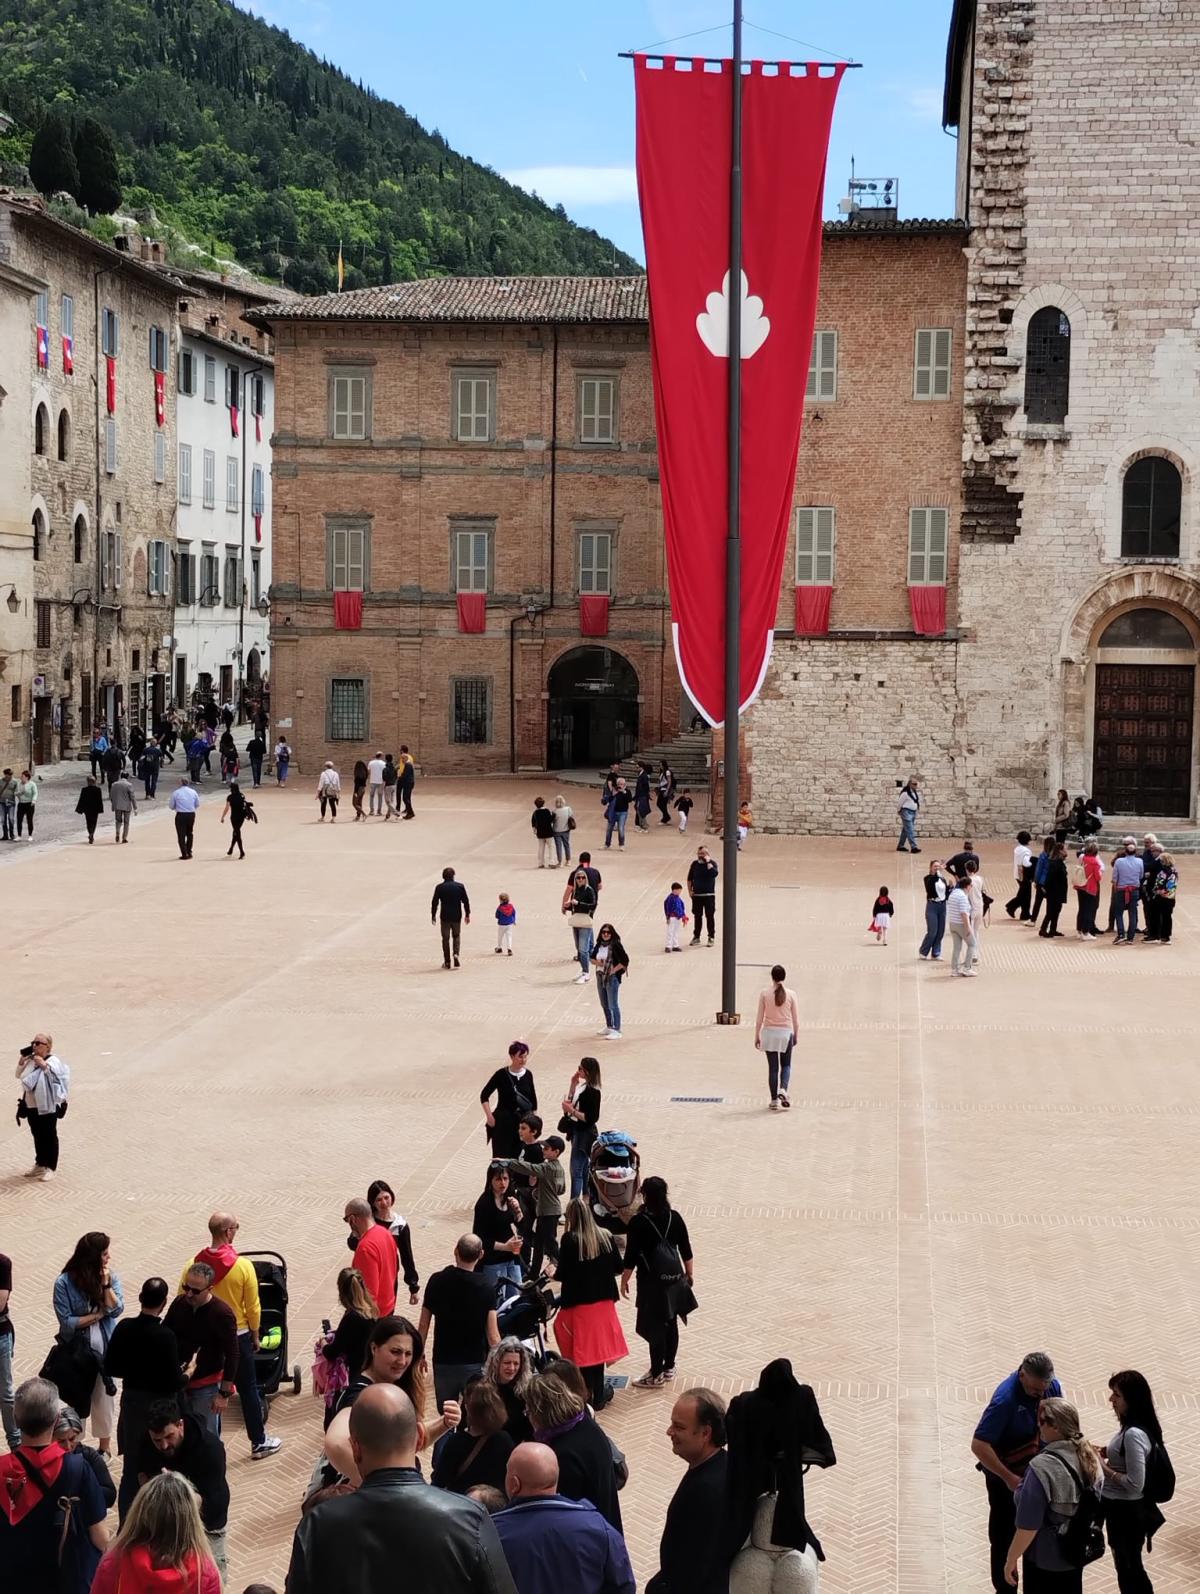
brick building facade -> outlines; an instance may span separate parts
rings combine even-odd
[[[442,279],[311,299],[250,315],[276,332],[275,542],[272,598],[273,712],[306,767],[408,742],[425,768],[444,774],[596,765],[672,736],[692,719],[671,649],[643,279]],[[953,223],[829,226],[806,430],[780,603],[778,652],[765,695],[789,721],[798,711],[795,658],[819,647],[898,648],[896,667],[935,680],[945,641],[914,644],[909,541],[929,542],[915,580],[942,590],[941,630],[954,630],[964,229]],[[828,621],[839,641],[794,644],[796,585],[833,587]],[[781,790],[777,823],[797,819]],[[342,610],[336,593],[361,590]]]

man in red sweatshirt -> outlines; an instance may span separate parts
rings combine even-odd
[[[354,1265],[362,1274],[367,1291],[375,1302],[381,1318],[395,1313],[399,1256],[397,1244],[388,1227],[375,1221],[369,1203],[363,1198],[352,1198],[345,1205],[344,1219],[358,1239],[354,1254]]]
[[[184,1270],[179,1291],[184,1292],[188,1268],[202,1262],[213,1269],[212,1294],[232,1310],[236,1319],[238,1347],[238,1366],[236,1383],[253,1460],[269,1456],[280,1450],[282,1441],[266,1433],[262,1401],[258,1390],[254,1358],[259,1348],[261,1312],[257,1274],[252,1262],[240,1256],[234,1246],[240,1223],[233,1214],[215,1211],[208,1221],[211,1243],[199,1251]]]

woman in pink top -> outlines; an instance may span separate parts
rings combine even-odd
[[[1096,921],[1101,881],[1105,867],[1099,855],[1098,843],[1093,839],[1085,843],[1076,868],[1075,881],[1078,907],[1077,916],[1077,934],[1084,939],[1097,939]]]
[[[787,1092],[790,1084],[792,1050],[798,1038],[799,1021],[797,1000],[794,992],[785,987],[786,970],[776,964],[771,971],[772,987],[760,993],[756,1017],[755,1048],[767,1053],[771,1112],[791,1108]]]

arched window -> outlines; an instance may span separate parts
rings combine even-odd
[[[1186,626],[1172,614],[1162,610],[1143,608],[1121,614],[1107,626],[1100,639],[1099,646],[1103,648],[1123,649],[1136,648],[1195,651],[1196,645]]]
[[[65,408],[59,414],[57,426],[57,453],[59,461],[65,461],[69,459],[70,423],[68,413]]]
[[[40,456],[44,456],[48,449],[49,414],[45,404],[39,404],[35,412],[35,434],[34,439],[35,453]]]
[[[32,515],[33,545],[33,561],[39,561],[43,559],[45,551],[45,519],[41,510],[37,508]]]
[[[76,518],[74,524],[74,563],[83,563],[86,547],[87,522],[81,513]]]
[[[1070,321],[1058,307],[1048,306],[1037,311],[1028,322],[1026,346],[1024,409],[1030,423],[1062,424],[1068,412],[1070,364]]]
[[[1178,559],[1180,550],[1180,522],[1182,485],[1179,471],[1171,461],[1160,456],[1149,455],[1135,461],[1126,472],[1122,486],[1122,515],[1121,556],[1128,558],[1155,558]]]

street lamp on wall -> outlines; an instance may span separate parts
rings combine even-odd
[[[6,603],[10,613],[15,615],[21,609],[21,600],[18,594],[15,583],[10,583]]]

